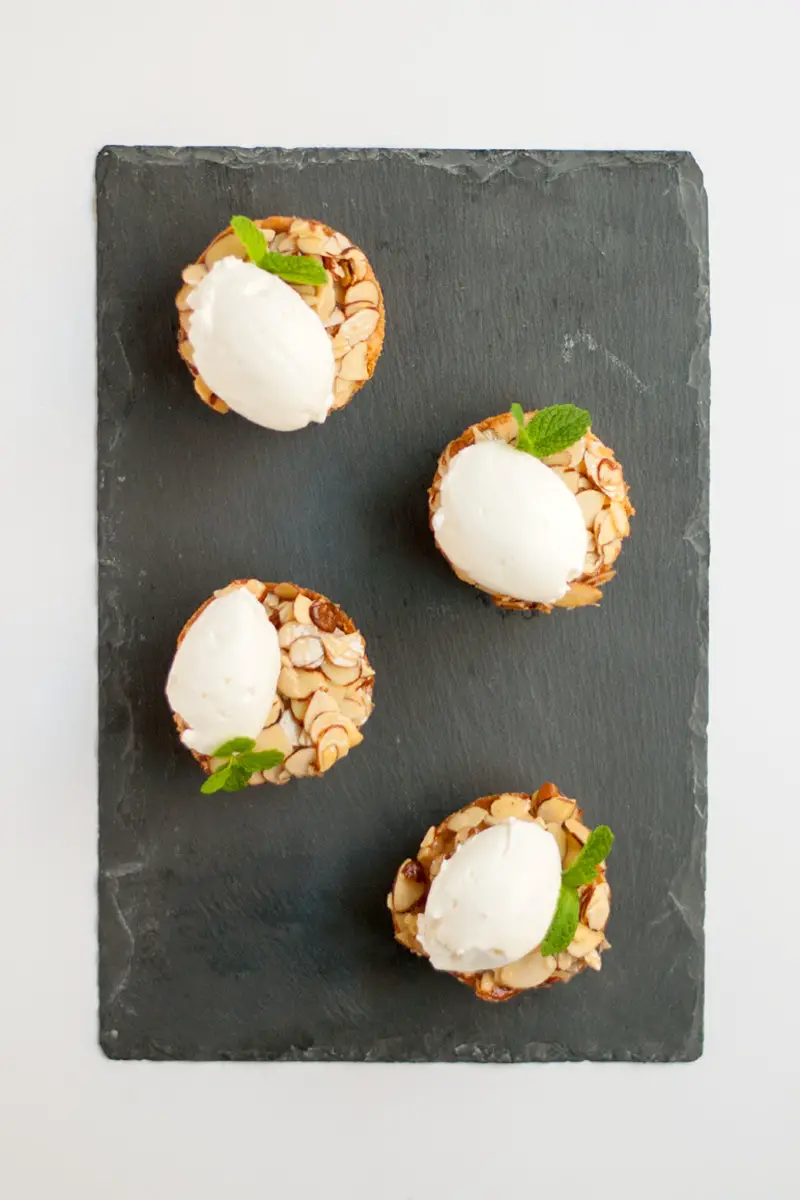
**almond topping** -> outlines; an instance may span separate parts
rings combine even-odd
[[[298,638],[290,645],[289,654],[292,666],[311,669],[321,666],[324,660],[324,652],[321,640],[315,636]]]
[[[365,309],[346,319],[338,331],[337,338],[345,340],[349,345],[353,346],[369,339],[377,327],[379,320],[379,312],[375,309]]]
[[[496,973],[497,979],[503,986],[516,989],[524,989],[538,987],[549,978],[556,966],[556,958],[552,956],[543,957],[537,948],[521,959],[517,961],[502,967]]]
[[[603,931],[595,931],[580,923],[576,930],[573,940],[567,948],[569,953],[575,958],[581,958],[597,948],[603,940]]]
[[[556,796],[542,801],[536,810],[537,817],[541,817],[547,824],[555,822],[561,824],[572,816],[577,806],[575,801],[562,796]]]
[[[610,914],[610,886],[606,883],[602,883],[595,886],[584,915],[588,927],[593,930],[604,930]]]
[[[530,802],[525,796],[509,793],[501,794],[492,804],[490,809],[492,817],[499,821],[511,818],[525,819],[530,817]]]
[[[297,778],[310,775],[313,770],[317,755],[316,748],[308,747],[295,750],[285,761],[283,765],[290,775]]]
[[[367,365],[367,350],[366,343],[361,342],[346,353],[339,364],[339,377],[344,380],[357,382],[366,380],[369,376]],[[350,320],[356,320],[360,314]]]
[[[379,297],[378,288],[375,282],[371,280],[364,280],[364,281],[356,283],[347,290],[345,296],[345,304],[349,306],[353,304],[365,302],[376,309],[379,304]]]
[[[486,816],[486,812],[483,808],[476,806],[472,806],[464,810],[461,810],[453,814],[446,822],[447,828],[453,832],[457,832],[463,829],[468,829],[475,828],[485,820]]]
[[[278,684],[279,691],[289,699],[305,699],[311,696],[313,692],[324,686],[326,681],[325,677],[321,672],[313,670],[305,670],[284,666],[280,673]]]

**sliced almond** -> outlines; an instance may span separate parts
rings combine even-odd
[[[423,874],[418,863],[408,858],[400,868],[395,879],[392,895],[392,903],[394,911],[398,913],[406,912],[414,906],[424,893],[426,885]]]
[[[311,624],[311,612],[312,600],[307,596],[302,593],[298,593],[293,606],[294,619],[298,624],[307,626]]]
[[[349,262],[351,270],[354,280],[358,281],[366,277],[368,272],[368,263],[366,257],[360,250],[352,246],[342,253],[341,257]]]
[[[310,671],[289,667],[282,667],[278,682],[278,689],[287,699],[306,699],[314,692],[325,685],[326,677],[320,672],[314,670]]]
[[[306,732],[311,732],[312,726],[316,719],[323,713],[339,713],[337,702],[326,689],[320,688],[309,700],[303,720],[303,725]]]
[[[352,397],[355,387],[355,382],[336,378],[334,382],[334,403],[333,407],[338,409],[344,407]]]
[[[582,461],[584,457],[586,445],[585,438],[582,438],[567,449],[570,456],[570,467],[575,470]]]
[[[298,722],[303,722],[310,702],[307,700],[291,699],[290,704],[293,715]]]
[[[295,238],[289,234],[280,234],[276,236],[271,249],[276,252],[288,255],[296,252],[297,248],[297,242]]]
[[[338,330],[337,338],[345,340],[352,346],[365,341],[369,339],[377,327],[379,320],[379,312],[375,309],[364,309],[346,320]]]
[[[322,600],[318,600],[312,605],[311,612],[311,620],[316,627],[323,632],[331,633],[335,631],[337,627],[337,612],[336,607],[329,602]]]
[[[367,349],[366,344],[362,342],[352,348],[341,360],[338,371],[340,379],[357,382],[368,380],[369,375],[367,364]]]
[[[593,970],[598,971],[602,969],[602,959],[600,954],[597,950],[593,950],[584,956],[583,960],[585,964]]]
[[[615,561],[621,551],[622,545],[621,540],[615,539],[606,543],[602,548],[603,563],[608,566]]]
[[[579,483],[580,477],[575,470],[563,468],[553,468],[554,473],[558,475],[573,494],[577,494],[579,489]]]
[[[447,828],[453,832],[458,832],[459,830],[475,828],[485,820],[486,816],[486,812],[483,808],[476,806],[472,806],[457,812],[450,816],[446,823]]]
[[[560,970],[570,970],[574,965],[575,961],[568,952],[565,951],[558,954],[557,959],[557,965]]]
[[[293,602],[290,600],[284,600],[279,605],[278,610],[278,615],[281,625],[287,624],[293,620],[294,611]]]
[[[630,523],[624,505],[618,501],[612,501],[609,510],[612,522],[616,531],[619,536],[624,537],[630,533]]]
[[[568,468],[571,464],[571,456],[569,450],[566,450],[544,457],[541,461],[550,467]]]
[[[344,635],[338,634],[321,635],[326,657],[334,666],[351,667],[360,662],[365,652],[364,638],[358,633]]]
[[[193,287],[197,285],[205,276],[208,272],[206,267],[200,263],[195,263],[186,267],[182,273],[182,278],[185,283]]]
[[[283,713],[278,724],[291,743],[296,746],[301,740],[301,729],[289,706]]]
[[[562,598],[555,602],[555,607],[573,608],[596,603],[603,597],[600,589],[582,581],[575,581],[570,584],[568,592]]]
[[[369,702],[356,696],[351,696],[345,695],[338,701],[341,712],[353,722],[357,727],[366,721],[370,714],[370,707]]]
[[[584,846],[590,835],[591,830],[581,822],[573,817],[564,821],[564,828],[571,834]]]
[[[209,268],[223,258],[232,256],[243,260],[247,259],[247,253],[243,244],[235,233],[231,232],[216,240],[204,255],[204,263]]]
[[[325,236],[312,235],[303,236],[297,237],[297,248],[302,254],[309,255],[317,255],[322,254],[327,240]]]
[[[320,632],[313,623],[302,624],[290,619],[279,631],[279,643],[282,648],[289,648],[297,639],[311,637],[316,638]],[[294,615],[294,602],[292,605],[292,618]]]
[[[265,723],[265,729],[277,722],[280,718],[283,712],[283,705],[281,699],[277,696],[276,696],[266,722]]]
[[[320,712],[306,727],[313,741],[318,743],[326,730],[335,727],[345,730],[346,719],[337,706],[331,710]]]
[[[361,670],[361,665],[359,661],[350,666],[345,667],[337,666],[327,660],[322,663],[321,670],[335,685],[344,687],[357,681],[360,676]]]
[[[320,638],[313,637],[302,637],[294,641],[289,648],[289,655],[292,665],[299,668],[313,669],[321,665],[324,660],[324,650]]]
[[[597,948],[603,940],[603,932],[589,929],[586,925],[578,924],[573,940],[567,948],[569,953],[575,958],[581,958]]]
[[[313,771],[317,756],[315,747],[299,748],[286,758],[283,765],[288,773],[295,778],[309,776]]]
[[[290,600],[294,600],[299,593],[300,589],[294,584],[287,582],[283,582],[275,585],[273,589],[274,594],[282,601]]]
[[[595,489],[591,489],[578,494],[576,498],[584,519],[584,523],[587,529],[592,529],[598,516],[606,503],[606,498],[603,493]]]
[[[178,291],[176,298],[176,306],[181,311],[189,311],[190,307],[188,303],[188,299],[192,289],[191,285],[186,284]]]
[[[537,987],[544,983],[550,976],[556,967],[556,959],[552,956],[543,957],[537,948],[520,960],[502,967],[496,973],[497,979],[503,986],[516,989],[525,989]]]
[[[492,816],[498,820],[513,818],[522,819],[529,818],[531,814],[530,803],[527,797],[518,794],[506,793],[501,795],[492,803],[490,811]]]
[[[250,776],[248,780],[248,786],[255,786],[265,783],[265,778],[264,773],[259,771],[254,771]]]
[[[567,838],[562,824],[553,822],[546,825],[548,832],[550,832],[556,841],[562,861],[566,853],[567,845]]]
[[[317,289],[315,300],[315,308],[321,320],[325,323],[332,315],[336,308],[336,297],[335,292],[331,278],[328,276],[326,282]]]
[[[535,814],[548,824],[555,823],[561,824],[572,816],[577,806],[575,801],[559,795],[545,800],[539,804]]]
[[[339,726],[333,726],[324,732],[317,746],[317,761],[318,769],[322,772],[326,771],[332,767],[338,759],[346,756],[349,750],[349,743],[345,730]]]
[[[583,847],[582,843],[570,833],[565,833],[566,843],[566,849],[562,856],[562,865],[564,870],[568,869],[579,855]]]
[[[324,321],[325,328],[330,329],[337,327],[345,320],[345,315],[339,307],[335,307],[330,314]]]
[[[357,303],[365,302],[377,309],[379,302],[379,294],[377,284],[371,280],[365,280],[355,284],[347,289],[345,296],[345,305],[349,305]]]
[[[281,785],[289,782],[292,777],[285,767],[285,763],[281,763],[270,769],[263,772],[264,781],[269,783]]]
[[[610,886],[606,883],[602,883],[595,886],[588,904],[585,909],[584,918],[589,928],[593,930],[604,930],[610,914]]]
[[[261,731],[257,738],[254,748],[256,752],[271,750],[279,751],[286,758],[294,749],[293,744],[286,735],[279,723]]]

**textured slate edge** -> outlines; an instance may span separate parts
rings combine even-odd
[[[696,870],[705,886],[705,849],[708,799],[707,782],[709,497],[710,325],[707,199],[700,168],[690,153],[683,151],[593,151],[353,149],[107,146],[97,154],[95,178],[98,193],[104,184],[106,162],[112,157],[126,162],[179,166],[199,159],[234,168],[268,164],[290,170],[345,161],[369,161],[399,154],[422,166],[439,168],[454,174],[471,173],[483,183],[503,171],[523,180],[547,171],[546,182],[594,166],[612,170],[622,165],[666,164],[674,169],[687,240],[698,256],[697,321],[698,341],[690,359],[687,382],[697,393],[699,497],[683,535],[698,555],[698,587],[696,617],[701,637],[701,650],[689,723],[693,760],[695,826],[691,856],[675,875],[668,895],[704,954],[704,898],[699,921],[683,900],[683,889]],[[662,1062],[658,1055],[576,1055],[559,1043],[531,1043],[522,1057],[466,1044],[449,1056],[438,1052],[437,1061],[494,1063],[572,1061]],[[366,1057],[357,1049],[350,1055],[328,1051],[325,1047],[295,1048],[266,1060],[262,1051],[219,1056],[219,1061],[299,1061],[428,1062],[432,1060],[401,1055],[387,1040]],[[98,642],[109,651],[124,643],[125,617],[115,602],[114,587],[107,584],[107,611],[100,591]],[[128,961],[111,991],[110,1000],[126,985],[134,946],[133,937],[116,900],[117,877],[141,866],[136,862],[101,870],[100,882],[132,947]],[[704,977],[700,973],[698,1003],[682,1057],[670,1061],[696,1061],[703,1053]],[[98,506],[98,547],[99,573],[115,571],[112,527]],[[140,1056],[128,1050],[124,1059],[139,1057],[162,1061],[180,1057],[180,1048],[149,1044]],[[99,410],[98,444],[112,450],[123,430],[119,421],[107,441],[101,434],[105,420],[113,419]],[[102,315],[99,235],[97,245],[97,319],[99,328]],[[115,1038],[101,1030],[100,1045],[109,1058],[115,1058]],[[125,760],[130,774],[136,759],[132,722]],[[98,501],[102,490],[103,473],[108,465],[98,457]],[[98,398],[103,392],[98,340]],[[101,679],[98,700],[109,681]],[[124,777],[119,780],[118,794],[124,792]],[[131,621],[127,636],[134,637],[134,626]],[[124,701],[124,686],[118,689]]]

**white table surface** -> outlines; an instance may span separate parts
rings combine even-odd
[[[0,622],[4,750],[0,837],[0,1193],[9,1200],[150,1200],[271,1195],[386,1200],[552,1194],[719,1200],[797,1196],[798,1054],[798,829],[791,815],[798,788],[798,552],[791,532],[797,501],[798,327],[800,323],[797,7],[791,0],[729,0],[393,1],[290,4],[159,0],[44,0],[2,9],[3,251],[0,268],[4,577]],[[95,945],[94,242],[92,176],[95,152],[105,143],[691,149],[705,172],[711,214],[713,415],[710,790],[706,1052],[694,1065],[432,1066],[108,1063],[96,1048]]]

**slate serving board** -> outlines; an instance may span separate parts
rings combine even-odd
[[[114,1058],[512,1061],[580,1059],[654,1061],[694,1059],[702,1046],[707,586],[708,289],[705,197],[699,169],[685,153],[546,153],[109,148],[97,162],[100,626],[100,1041]],[[425,829],[477,795],[534,788],[548,778],[581,800],[589,823],[608,822],[618,835],[609,870],[615,898],[603,972],[499,1006],[488,1005],[394,944],[384,899],[398,861],[415,850]],[[386,347],[373,382],[324,426],[284,436],[202,406],[176,351],[174,297],[180,273],[234,213],[311,215],[347,233],[368,252],[386,293]],[[362,745],[322,780],[202,798],[199,770],[177,741],[162,692],[177,633],[187,616],[219,585],[248,576],[296,581],[334,597],[361,625],[377,672],[375,710]],[[595,430],[619,453],[638,512],[601,608],[546,617],[503,614],[454,577],[436,551],[427,527],[426,493],[440,448],[468,425],[515,402],[528,405],[575,401],[591,409]]]

